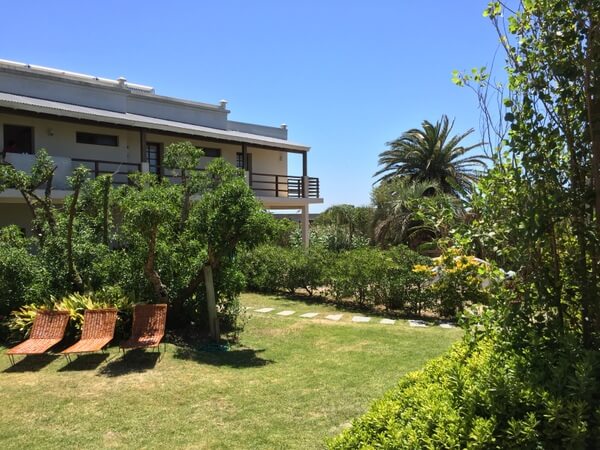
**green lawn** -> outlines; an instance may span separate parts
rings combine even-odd
[[[284,317],[268,314],[250,313],[239,345],[224,353],[188,352],[171,344],[161,361],[156,354],[130,352],[124,358],[113,348],[108,355],[83,356],[68,363],[61,357],[29,357],[11,368],[7,357],[0,358],[0,448],[235,448],[298,449],[323,448],[325,438],[337,434],[405,373],[420,368],[424,362],[442,353],[461,335],[460,330],[432,327],[427,329],[411,328],[403,321],[390,325],[350,322],[351,312],[339,322],[298,318],[300,312],[340,313],[336,308],[246,293],[242,303],[254,307],[267,306],[298,311],[294,316]]]

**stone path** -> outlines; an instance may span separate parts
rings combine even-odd
[[[371,318],[362,316],[354,316],[352,319],[353,322],[357,322],[362,323],[368,322],[372,319]]]
[[[338,314],[334,315],[327,315],[325,318],[329,320],[335,321],[339,321],[343,316],[343,314]]]
[[[408,320],[407,322],[410,327],[423,328],[429,327],[434,325],[422,320]],[[269,313],[275,311],[275,308],[266,307],[255,309],[251,307],[243,307],[248,311],[252,311],[260,313]],[[357,323],[370,323],[373,318],[365,316],[352,316],[351,321]],[[340,321],[345,314],[340,313],[338,314],[333,314],[325,315],[324,318],[331,321]],[[320,315],[320,313],[312,312],[308,312],[299,315],[300,318],[312,319]],[[289,310],[285,310],[274,313],[276,315],[285,317],[294,315],[297,311]],[[379,324],[389,325],[393,325],[398,321],[393,319],[383,318],[378,321]],[[442,322],[438,326],[445,329],[452,329],[457,327],[454,323]]]

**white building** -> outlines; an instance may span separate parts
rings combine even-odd
[[[127,173],[139,171],[156,173],[162,176],[170,175],[161,166],[163,151],[171,142],[187,140],[204,149],[203,167],[211,158],[221,157],[245,170],[248,183],[267,209],[301,210],[303,234],[308,244],[309,205],[322,202],[318,178],[308,177],[307,154],[310,147],[287,141],[287,126],[273,127],[230,121],[226,102],[215,105],[157,95],[153,88],[130,83],[123,78],[113,80],[9,61],[0,60],[0,142],[7,151],[5,159],[19,169],[27,171],[31,167],[36,149],[45,148],[57,164],[54,180],[54,197],[58,202],[68,194],[66,178],[74,168],[82,164],[88,166],[94,175],[112,172],[116,183],[127,183]],[[16,190],[0,192],[0,226],[14,223],[28,230],[31,217],[22,197]],[[300,154],[302,158],[302,174],[288,174],[288,153]]]

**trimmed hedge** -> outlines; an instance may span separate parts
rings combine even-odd
[[[397,386],[373,404],[369,412],[354,422],[351,427],[329,442],[329,448],[338,450],[363,448],[402,449],[430,448],[481,449],[571,449],[600,448],[600,408],[597,400],[600,393],[598,355],[586,354],[574,356],[568,351],[547,355],[545,367],[537,367],[526,354],[517,355],[514,351],[499,348],[488,338],[471,347],[465,342],[456,344],[447,355],[430,361],[423,370],[406,375]]]
[[[254,291],[265,292],[286,291],[292,294],[303,288],[311,297],[319,287],[319,295],[327,295],[337,300],[351,299],[361,307],[379,305],[395,310],[403,310],[412,314],[420,314],[424,308],[431,306],[424,284],[430,275],[412,270],[417,265],[430,263],[429,258],[423,257],[403,246],[387,250],[369,247],[339,252],[332,252],[318,246],[314,246],[306,250],[298,247],[288,248],[269,245],[264,245],[241,255],[240,262],[246,275],[247,288]]]

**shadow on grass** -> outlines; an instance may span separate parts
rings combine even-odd
[[[227,351],[219,352],[212,352],[204,351],[190,347],[177,347],[174,354],[174,358],[194,361],[198,363],[216,366],[224,366],[234,368],[245,368],[262,367],[274,363],[274,360],[264,359],[259,356],[264,350],[257,350],[245,348],[241,349],[231,349]]]
[[[16,373],[23,372],[35,372],[40,370],[50,364],[54,361],[60,357],[57,355],[44,354],[40,355],[29,355],[18,361],[13,365],[5,369],[4,372],[8,373],[12,372]]]
[[[96,353],[94,354],[85,354],[77,356],[71,357],[74,358],[70,361],[63,367],[58,370],[59,372],[72,371],[81,371],[94,370],[110,356],[106,353]]]
[[[141,373],[153,369],[160,358],[160,353],[156,352],[149,352],[139,349],[135,349],[127,352],[122,356],[110,361],[104,366],[99,369],[98,374],[100,376],[115,377],[135,373]]]

